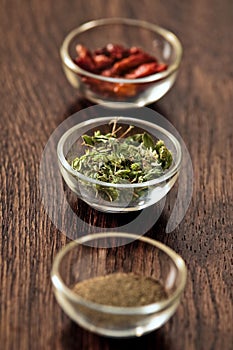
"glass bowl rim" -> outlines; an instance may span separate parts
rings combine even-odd
[[[82,180],[96,185],[100,185],[104,187],[109,187],[118,189],[121,188],[139,188],[147,186],[149,187],[160,183],[170,178],[179,171],[181,163],[182,155],[181,147],[179,142],[176,137],[171,134],[170,132],[156,124],[147,121],[129,117],[113,116],[107,116],[109,117],[104,117],[92,119],[82,122],[74,126],[69,129],[63,134],[58,142],[57,147],[57,153],[58,159],[61,165],[69,174]],[[66,159],[63,150],[64,143],[67,139],[74,131],[79,129],[86,125],[90,125],[94,122],[105,122],[114,120],[115,117],[117,121],[125,120],[124,121],[128,120],[134,122],[144,124],[140,127],[143,129],[143,125],[151,126],[151,127],[155,128],[167,136],[171,141],[175,147],[177,151],[177,160],[175,164],[169,169],[168,169],[166,173],[159,177],[145,182],[140,183],[118,184],[114,184],[109,182],[105,182],[88,177],[77,171],[73,169]]]
[[[60,55],[64,65],[68,68],[75,73],[90,77],[99,80],[114,83],[125,83],[123,84],[142,83],[155,82],[163,79],[168,77],[176,71],[178,70],[181,61],[183,50],[182,46],[180,41],[176,35],[170,31],[156,24],[151,23],[143,20],[134,19],[130,18],[116,17],[112,17],[110,18],[106,18],[89,21],[82,24],[68,33],[63,42],[60,49]],[[103,76],[89,72],[81,68],[75,64],[69,54],[69,47],[70,43],[74,38],[77,35],[88,30],[96,27],[97,26],[105,25],[108,24],[122,24],[131,25],[136,27],[138,26],[147,29],[156,33],[162,36],[165,40],[169,42],[174,49],[176,53],[176,59],[165,71],[156,73],[145,77],[134,79],[116,78]]]
[[[54,288],[66,296],[66,297],[74,302],[93,310],[105,313],[111,313],[117,315],[122,315],[149,314],[164,310],[174,303],[179,298],[185,287],[187,276],[187,268],[183,258],[172,249],[164,244],[151,238],[134,234],[122,232],[110,232],[106,233],[101,233],[89,234],[73,241],[69,243],[56,254],[52,267],[51,278]],[[64,256],[74,248],[84,244],[90,240],[102,238],[106,238],[106,234],[109,237],[117,237],[128,238],[144,242],[154,246],[165,253],[174,263],[181,278],[180,284],[169,298],[159,302],[152,303],[147,305],[132,307],[124,307],[114,306],[96,303],[83,298],[66,286],[61,277],[59,271],[60,264]]]

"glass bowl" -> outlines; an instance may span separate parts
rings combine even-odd
[[[62,175],[69,188],[80,198],[95,209],[106,212],[127,212],[140,210],[158,202],[165,196],[175,183],[178,177],[182,157],[180,144],[176,138],[169,132],[163,128],[153,123],[144,120],[128,117],[108,116],[89,120],[80,123],[74,126],[65,132],[60,139],[57,146],[57,151],[59,167]],[[114,124],[118,127],[121,126],[123,131],[128,129],[129,125],[134,127],[128,132],[127,136],[131,136],[139,133],[146,132],[150,134],[155,140],[163,140],[166,146],[172,154],[173,159],[170,167],[162,173],[162,175],[152,180],[140,183],[133,183],[125,181],[122,183],[114,183],[101,181],[88,177],[73,169],[70,164],[76,157],[80,157],[84,152],[82,135],[85,134],[93,135],[93,132],[97,130],[104,134],[111,132]],[[109,198],[109,192],[115,195]],[[119,134],[119,143],[122,139]]]
[[[109,18],[105,19],[94,20],[83,24],[69,33],[64,40],[60,50],[63,67],[68,80],[74,87],[78,89],[80,95],[96,103],[113,106],[115,102],[121,102],[122,107],[129,108],[129,103],[139,106],[143,106],[155,102],[167,93],[175,81],[180,64],[182,55],[182,47],[180,42],[176,36],[166,29],[154,24],[139,20],[123,18]],[[86,70],[79,67],[74,60],[77,55],[75,48],[78,43],[86,47],[92,52],[97,49],[105,47],[110,43],[123,45],[125,48],[136,47],[157,58],[159,62],[163,62],[168,66],[166,70],[140,78],[131,79],[103,76],[98,74],[94,74]]]
[[[110,232],[88,235],[71,242],[60,251],[55,258],[52,269],[51,276],[56,298],[60,306],[71,319],[84,328],[101,335],[116,337],[140,336],[161,327],[175,312],[180,302],[181,295],[185,287],[187,271],[183,259],[166,245],[152,239],[128,233]],[[114,278],[124,275],[124,284],[130,283],[127,290],[123,287],[118,278],[118,283],[104,283],[100,288],[95,281],[92,297],[74,292],[74,286],[78,287],[78,283],[86,283],[93,279]],[[158,284],[165,294],[158,294],[150,295],[153,289],[150,289],[148,298],[148,289],[146,285],[148,281]],[[140,287],[129,282],[132,277],[142,278],[144,282]],[[138,299],[138,289],[140,289],[140,299]],[[150,303],[145,302],[149,299]]]

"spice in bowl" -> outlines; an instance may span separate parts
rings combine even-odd
[[[104,48],[97,49],[92,52],[85,46],[78,44],[76,47],[77,57],[73,60],[79,67],[91,73],[107,77],[129,79],[137,79],[161,72],[167,69],[168,65],[162,62],[159,62],[157,58],[149,54],[138,47],[133,47],[127,48],[121,45],[108,43]],[[82,80],[96,92],[104,92],[110,96],[116,93],[121,96],[130,97],[138,93],[142,86],[131,84],[133,85],[127,85],[120,83],[113,84],[103,81],[99,81],[91,77],[82,77]]]
[[[134,307],[146,305],[167,299],[167,294],[162,284],[158,281],[150,277],[143,276],[132,273],[127,273],[119,272],[103,276],[99,276],[79,282],[72,288],[74,292],[85,299],[100,304],[122,307]]]
[[[122,132],[122,126],[117,127],[116,121],[114,122],[111,132],[103,134],[97,129],[93,135],[82,135],[83,143],[85,150],[81,156],[73,158],[69,163],[73,169],[89,178],[109,184],[140,184],[157,178],[164,174],[167,169],[171,166],[173,159],[172,155],[162,140],[155,140],[149,133],[145,132],[129,135],[130,131],[134,128],[130,125],[125,131]],[[118,200],[120,195],[127,196],[127,191],[122,193],[116,187],[96,185],[95,187],[96,195],[107,201],[112,202]],[[148,190],[147,186],[134,187],[133,196],[131,191],[129,194],[132,201],[146,194]]]
[[[141,235],[116,231],[85,235],[71,242],[60,251],[55,258],[51,274],[55,295],[58,302],[67,315],[78,324],[86,329],[101,335],[121,338],[132,336],[140,336],[145,333],[155,330],[165,324],[175,312],[180,302],[181,296],[185,286],[187,273],[185,264],[182,258],[162,243]]]

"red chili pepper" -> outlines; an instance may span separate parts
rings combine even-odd
[[[119,76],[132,69],[142,64],[154,61],[154,58],[145,53],[139,53],[130,56],[119,61],[114,64],[111,70],[112,76]]]
[[[160,72],[166,69],[167,67],[167,65],[163,64],[159,64],[156,62],[152,62],[150,63],[145,63],[139,66],[135,69],[126,74],[125,75],[124,77],[128,79],[133,79],[140,78]]]
[[[103,54],[98,54],[100,55],[94,55],[93,58],[96,68],[101,71],[106,69],[110,67],[113,63],[113,59],[112,58],[107,56]]]
[[[102,48],[94,50],[92,54],[84,45],[76,45],[77,56],[74,61],[80,67],[90,72],[104,76],[111,77],[120,77],[130,79],[140,78],[163,71],[167,69],[167,65],[163,63],[158,63],[157,59],[137,47],[126,48],[121,45],[113,44],[109,44]],[[112,95],[122,97],[131,97],[143,90],[145,84],[129,84],[115,83],[100,81],[97,79],[86,77],[82,77],[83,82],[89,86],[94,92],[103,94],[108,97]]]
[[[82,68],[86,70],[94,73],[98,71],[97,70],[96,65],[94,61],[91,53],[85,46],[81,45],[77,45],[76,47],[76,51],[78,55],[77,59],[76,57],[75,60],[76,64]]]

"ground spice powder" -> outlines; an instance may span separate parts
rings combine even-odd
[[[79,282],[74,286],[73,291],[82,297],[96,303],[114,306],[125,307],[132,307],[146,305],[166,299],[168,297],[164,288],[160,282],[150,277],[143,276],[132,273],[115,273],[104,276],[100,276]]]

